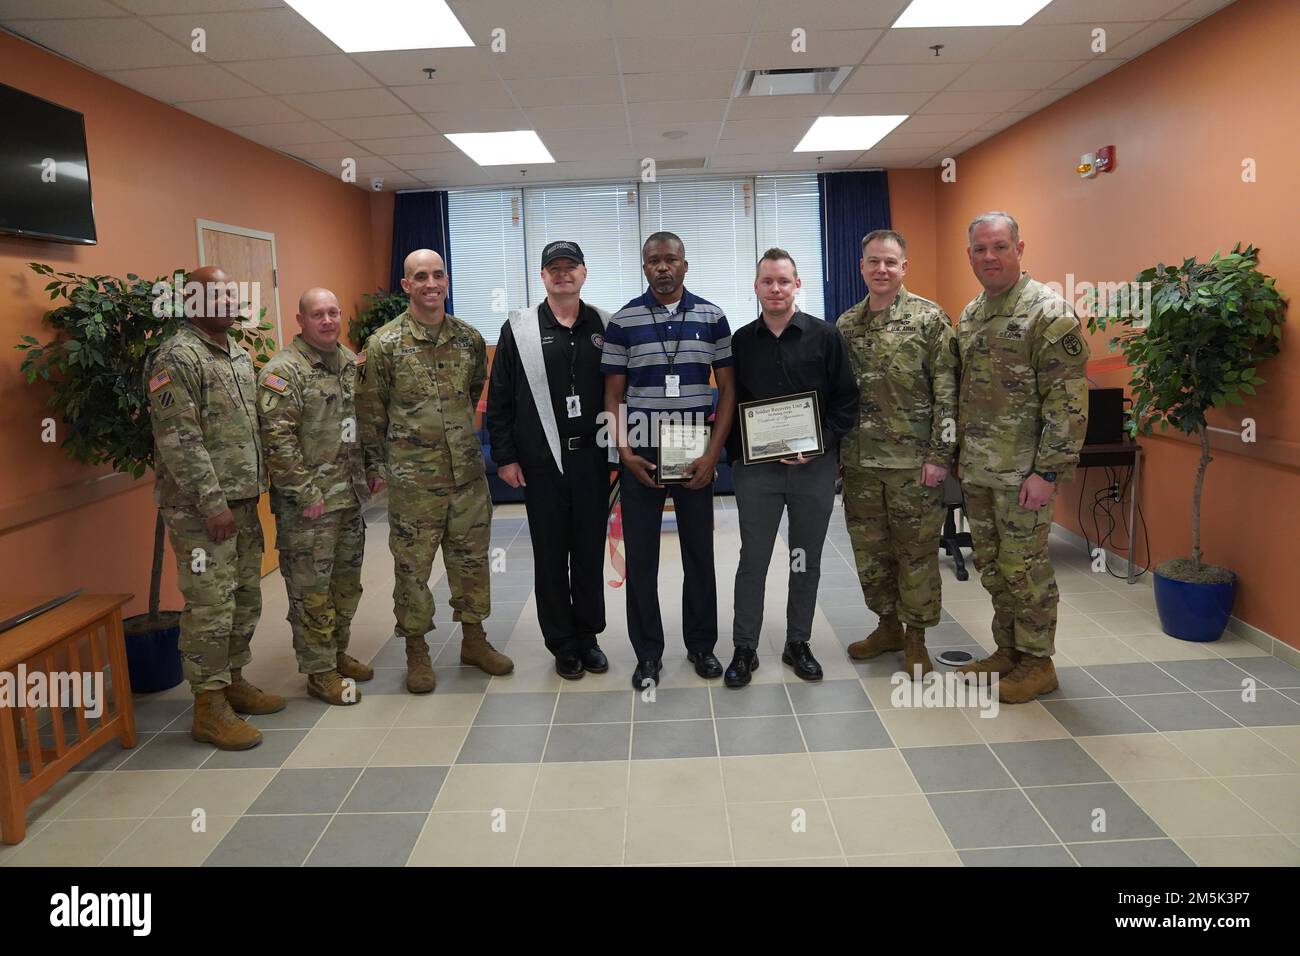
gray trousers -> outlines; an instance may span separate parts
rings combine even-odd
[[[821,555],[833,506],[838,457],[832,450],[800,466],[772,462],[746,466],[737,462],[733,466],[733,478],[741,535],[741,550],[735,584],[733,640],[736,647],[757,650],[763,621],[766,580],[783,512],[788,511],[788,540],[790,552],[784,559],[790,567],[787,606],[786,643],[809,642],[820,574]]]

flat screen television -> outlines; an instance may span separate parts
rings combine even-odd
[[[97,243],[83,114],[0,83],[0,233],[82,244]]]

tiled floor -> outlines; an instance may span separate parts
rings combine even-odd
[[[263,581],[264,610],[249,676],[266,689],[292,696],[286,712],[256,719],[266,742],[247,753],[220,753],[189,740],[189,698],[185,686],[136,702],[141,742],[132,752],[110,745],[64,779],[32,809],[26,842],[0,849],[0,865],[299,865],[762,864],[955,866],[1300,865],[1300,672],[1236,637],[1198,646],[1161,635],[1148,588],[1090,572],[1087,558],[1054,539],[1053,552],[1062,592],[1057,662],[1062,687],[1041,702],[1003,707],[991,718],[976,706],[904,707],[893,696],[896,658],[854,664],[843,650],[875,624],[858,590],[846,533],[838,510],[826,545],[813,646],[827,673],[823,684],[805,685],[780,663],[786,589],[782,561],[772,564],[760,667],[751,686],[739,692],[696,678],[680,646],[680,563],[671,520],[666,523],[660,587],[669,642],[663,684],[651,698],[633,691],[622,590],[607,589],[609,674],[560,681],[540,638],[531,588],[532,557],[521,506],[496,510],[491,639],[517,662],[514,675],[495,679],[459,665],[442,569],[436,569],[437,629],[430,635],[440,680],[433,696],[405,694],[403,648],[391,638],[391,568],[382,509],[371,515],[363,601],[354,628],[353,653],[377,666],[359,706],[333,710],[307,697],[290,648],[283,586],[276,573]],[[988,649],[991,606],[976,577],[958,583],[944,558],[944,622],[930,632],[932,648]],[[716,503],[720,657],[727,661],[738,536],[733,501]]]

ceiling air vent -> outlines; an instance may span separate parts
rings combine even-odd
[[[706,160],[702,157],[696,158],[661,160],[656,161],[656,172],[684,171],[696,170],[705,168]]]
[[[853,67],[823,67],[821,68],[758,70],[747,71],[741,75],[733,92],[733,96],[760,96],[834,93],[851,71]]]

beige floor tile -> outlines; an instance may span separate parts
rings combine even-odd
[[[27,866],[50,867],[85,867],[98,865],[143,821],[122,819],[97,819],[93,820],[53,821],[29,837],[3,860],[4,867]]]
[[[1207,777],[1208,773],[1172,742],[1158,734],[1132,734],[1125,735],[1077,737],[1076,742],[1116,781],[1140,780],[1160,780]]]
[[[1266,657],[1271,656],[1269,651],[1254,644],[1244,638],[1229,634],[1225,634],[1219,640],[1198,645],[1207,651],[1224,658],[1255,657]]]
[[[1087,616],[1104,627],[1108,633],[1118,636],[1160,634],[1161,630],[1158,618],[1150,612],[1135,608],[1125,611],[1091,613]]]
[[[194,832],[195,821],[188,817],[155,818],[147,820],[104,860],[105,866],[158,867],[198,867],[221,841],[238,820],[238,815],[210,816],[203,818],[203,832]]]
[[[867,856],[850,856],[847,861],[849,866],[873,867],[959,867],[963,865],[957,852],[951,850],[920,853],[909,853]]]
[[[659,807],[689,805],[721,805],[724,799],[722,775],[719,759],[714,757],[678,758],[631,761],[629,796],[629,805],[635,807]]]
[[[0,842],[0,867],[4,866],[7,860],[11,858],[20,850],[38,833],[49,826],[49,822],[30,823],[26,826],[24,842],[14,845],[7,844]]]
[[[896,747],[941,746],[982,743],[981,737],[959,709],[954,708],[936,709],[889,710],[879,714]]]
[[[196,809],[202,809],[209,816],[238,816],[246,812],[276,774],[276,769],[197,770],[154,811],[154,817],[183,817],[188,820]]]
[[[1300,764],[1300,726],[1280,726],[1278,727],[1264,727],[1252,728],[1253,733],[1280,751],[1295,763]]]
[[[771,755],[724,757],[721,762],[728,803],[782,800],[797,800],[820,799],[822,795],[810,755],[806,754]]]
[[[517,866],[596,866],[621,865],[623,858],[625,807],[595,809],[533,810],[528,813],[517,857]]]
[[[434,811],[489,811],[499,808],[515,811],[525,811],[529,806],[538,772],[538,764],[459,764],[451,767],[435,801]]]
[[[309,768],[365,767],[388,733],[381,729],[312,729],[284,763],[283,767],[292,769]]]
[[[832,816],[846,855],[855,856],[933,851],[952,851],[952,846],[923,794],[892,796],[842,799],[829,801]]]
[[[728,860],[733,859],[725,807],[719,806],[635,806],[628,809],[625,851],[625,861],[630,864],[645,863],[683,863]]]
[[[502,867],[512,866],[524,827],[526,811],[508,811],[502,816],[487,811],[465,812],[435,812],[430,814],[408,860],[408,866],[481,866]]]
[[[516,661],[514,669],[511,674],[501,677],[494,677],[488,682],[487,693],[555,692],[560,690],[563,681],[554,670],[554,658],[548,656],[549,660]],[[513,650],[513,643],[507,650]]]
[[[729,804],[728,813],[736,859],[743,860],[813,857],[825,857],[840,854],[840,848],[826,803],[818,799],[763,803]]]
[[[627,806],[629,766],[625,761],[542,763],[531,805],[532,810],[555,810],[585,808],[617,808]],[[619,846],[621,858],[621,835]]]
[[[1073,638],[1058,638],[1057,644],[1071,659],[1077,665],[1084,666],[1104,664],[1135,663],[1145,660],[1141,653],[1117,637]]]
[[[984,741],[990,743],[1054,739],[1069,737],[1069,733],[1042,705],[1038,700],[1018,704],[999,704],[995,713],[992,709],[964,708],[963,712]],[[996,714],[985,718],[984,714]]]
[[[1300,847],[1282,838],[1274,836],[1233,836],[1229,837],[1184,838],[1177,841],[1180,846],[1200,867],[1300,867]]]
[[[1126,636],[1121,639],[1146,661],[1155,662],[1185,660],[1214,659],[1216,655],[1200,643],[1183,641],[1161,634]]]
[[[316,729],[386,729],[393,726],[400,714],[406,706],[410,695],[378,694],[367,694],[363,683],[360,687],[361,699],[354,705],[329,707],[316,725]]]
[[[1187,837],[1272,834],[1276,831],[1271,826],[1218,781],[1213,779],[1179,781],[1132,781],[1122,783],[1122,787],[1167,834],[1176,839]]]
[[[394,727],[389,730],[370,758],[368,766],[423,766],[446,765],[453,763],[469,731],[467,726],[445,726],[441,727]]]
[[[482,694],[456,693],[413,695],[403,698],[405,704],[392,726],[401,727],[467,726],[473,723],[483,699]]]
[[[1210,775],[1219,777],[1230,776],[1300,772],[1300,768],[1250,729],[1234,728],[1171,732],[1164,734],[1165,738],[1189,758],[1204,768]]]
[[[149,816],[195,772],[190,770],[161,770],[157,771],[123,772],[114,771],[94,774],[98,781],[76,801],[68,803],[56,820],[127,818],[136,819]]]
[[[48,822],[57,818],[103,781],[103,773],[91,772],[71,772],[57,781],[27,808],[26,818],[28,825],[42,821]]]
[[[1131,612],[1137,610],[1145,610],[1141,606],[1129,600],[1122,594],[1107,590],[1108,591],[1079,593],[1063,595],[1061,599],[1062,606],[1068,606],[1078,611],[1090,614],[1110,612]]]
[[[1059,645],[1062,638],[1093,638],[1110,636],[1103,626],[1094,621],[1089,617],[1080,615],[1062,618],[1058,618],[1055,636]]]
[[[1219,780],[1245,803],[1284,833],[1300,833],[1300,773],[1277,775],[1224,777]]]
[[[920,790],[900,751],[891,748],[866,751],[834,751],[811,754],[812,760],[826,798],[918,794]]]

